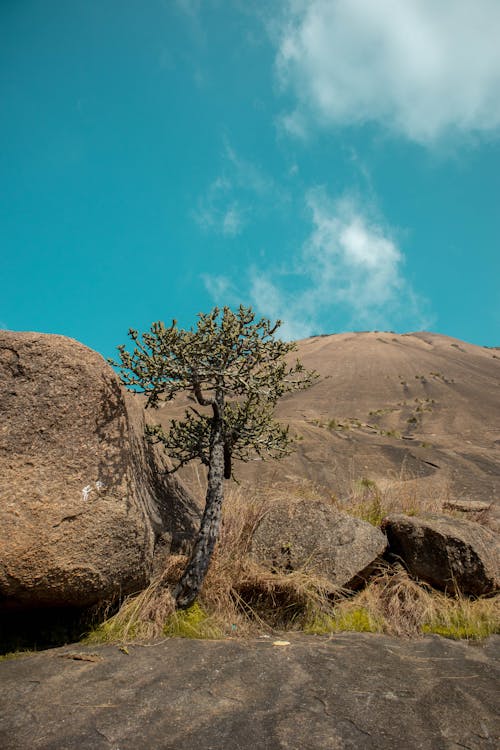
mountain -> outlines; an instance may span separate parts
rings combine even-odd
[[[342,500],[360,480],[383,487],[418,491],[421,496],[500,502],[500,350],[470,344],[442,335],[424,332],[399,335],[389,332],[363,332],[317,336],[297,342],[299,358],[308,369],[315,369],[322,378],[313,388],[286,396],[277,407],[277,419],[290,425],[291,433],[297,435],[296,450],[283,461],[253,462],[235,467],[238,480],[254,487],[311,485]],[[179,403],[149,414],[149,420],[167,425],[170,417],[180,415],[183,406]],[[201,489],[197,469],[183,471],[183,478],[192,489]]]

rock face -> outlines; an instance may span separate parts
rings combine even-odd
[[[0,555],[0,602],[1,606],[69,606],[84,607],[115,596],[137,590],[147,582],[151,573],[156,536],[167,531],[168,502],[183,497],[182,489],[174,480],[160,486],[144,439],[143,414],[131,396],[123,391],[117,377],[100,355],[75,341],[62,336],[2,331],[0,337]]]
[[[139,747],[167,750],[219,749],[260,750],[393,750],[399,746],[407,750],[492,750],[498,746],[500,730],[497,699],[499,638],[495,636],[478,647],[433,636],[414,641],[361,633],[345,633],[325,638],[287,634],[290,646],[276,648],[271,640],[215,641],[170,638],[146,648],[130,646],[126,655],[115,646],[100,647],[67,647],[0,662],[0,745],[3,750],[135,750]]]
[[[387,539],[379,529],[364,521],[349,516],[322,502],[307,500],[300,500],[293,503],[276,503],[259,524],[254,534],[250,552],[252,557],[262,564],[281,571],[290,572],[306,566],[327,579],[333,587],[354,587],[360,583],[376,561],[386,549]]]
[[[489,511],[492,504],[475,500],[466,500],[455,499],[446,501],[442,507],[453,510],[457,510],[464,513],[481,513]]]
[[[390,551],[401,558],[410,574],[440,589],[477,596],[491,593],[497,589],[500,583],[500,545],[497,534],[476,523],[433,514],[417,517],[413,517],[402,514],[394,514],[385,518],[382,526],[389,540]]]

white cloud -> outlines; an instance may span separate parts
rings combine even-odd
[[[200,12],[201,0],[175,0],[176,6],[184,13],[189,16],[196,16]]]
[[[234,290],[231,283],[228,278],[221,275],[209,274],[202,274],[201,277],[206,289],[216,305],[220,307],[235,304],[235,297]]]
[[[324,126],[376,122],[414,141],[428,143],[450,133],[498,132],[500,125],[500,2],[496,0],[342,0],[290,0],[278,25],[277,69],[282,86],[293,91],[297,99],[297,108],[283,116],[283,126],[293,134],[303,136],[313,124]]]
[[[321,188],[307,192],[306,202],[311,218],[311,233],[296,255],[288,259],[286,268],[250,269],[248,290],[238,290],[224,277],[204,277],[205,286],[215,299],[219,299],[221,290],[230,301],[245,299],[262,314],[270,318],[284,320],[282,336],[291,339],[303,338],[323,331],[326,321],[343,319],[346,328],[384,329],[397,327],[400,321],[414,328],[422,328],[428,324],[421,312],[422,303],[403,274],[404,256],[391,232],[374,211],[361,206],[357,200],[347,197],[333,202]]]
[[[232,181],[225,177],[219,177],[212,182],[204,195],[199,199],[197,208],[193,213],[194,218],[201,228],[206,231],[213,231],[222,235],[232,237],[237,236],[242,230],[244,226],[244,214],[238,203],[233,196],[234,187]]]
[[[353,312],[353,316],[359,323],[384,318],[387,308],[397,300],[398,292],[405,286],[401,271],[403,256],[386,228],[366,215],[352,199],[345,198],[336,202],[330,202],[322,190],[308,193],[307,203],[312,214],[314,229],[304,249],[303,264],[306,271],[323,295],[331,296],[336,303],[346,304]]]
[[[270,177],[255,164],[243,158],[226,142],[224,148],[221,173],[209,186],[205,193],[198,200],[197,207],[192,216],[203,230],[215,232],[228,237],[234,237],[240,234],[253,216],[266,211],[271,202],[270,197],[274,207],[287,198]]]
[[[253,268],[250,279],[250,287],[248,294],[251,304],[260,313],[274,321],[279,319],[283,322],[279,333],[280,337],[286,340],[296,340],[310,336],[313,332],[313,324],[309,311],[306,313],[302,310],[297,298],[293,300],[290,295],[279,287],[279,276],[274,274],[266,274]],[[303,292],[299,299],[304,300],[305,296]]]
[[[223,234],[227,236],[234,236],[240,233],[243,223],[241,212],[238,209],[237,205],[233,205],[228,208],[223,218],[222,227]]]
[[[238,187],[243,188],[260,196],[264,196],[270,193],[273,189],[274,185],[272,179],[267,175],[252,162],[239,156],[226,140],[224,154],[227,167],[232,174],[233,180]]]

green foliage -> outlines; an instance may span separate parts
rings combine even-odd
[[[305,633],[318,635],[351,631],[358,632],[383,632],[384,624],[382,618],[373,616],[366,607],[340,607],[338,611],[332,614],[317,613],[306,622],[303,629]]]
[[[165,636],[200,639],[218,639],[224,636],[222,632],[197,602],[196,602],[187,609],[174,611],[166,620],[163,630]]]
[[[287,428],[274,421],[273,411],[277,401],[288,392],[309,387],[317,377],[316,373],[306,372],[298,360],[293,364],[288,363],[287,356],[296,349],[296,344],[273,338],[281,322],[272,323],[264,318],[256,321],[253,309],[240,306],[236,313],[227,307],[214,309],[210,314],[199,314],[196,329],[180,330],[175,319],[168,328],[161,322],[153,323],[150,332],[141,335],[131,328],[129,334],[135,348],[129,353],[123,344],[118,347],[120,363],[112,362],[119,370],[122,381],[129,389],[146,393],[148,406],[157,407],[160,402],[172,400],[180,391],[188,392],[191,401],[199,406],[218,406],[223,425],[224,444],[231,457],[247,462],[254,458],[280,458],[289,452],[292,441]],[[176,465],[174,470],[194,459],[199,459],[205,465],[210,465],[210,442],[214,415],[200,412],[196,406],[189,406],[183,420],[174,420],[167,434],[159,425],[147,427],[150,439],[161,442]]]
[[[382,500],[381,493],[376,483],[372,480],[368,478],[360,478],[355,485],[355,492],[354,505],[349,511],[355,516],[370,523],[375,526],[379,526],[385,514],[382,504]]]
[[[380,429],[379,434],[384,435],[388,437],[400,438],[401,437],[400,433],[396,430],[394,429],[390,429],[392,430],[381,430]]]
[[[192,606],[184,610],[177,610],[166,615],[161,627],[161,631],[165,636],[204,639],[217,639],[223,636],[221,629],[216,625],[211,617],[195,602]],[[88,634],[84,640],[85,644],[102,644],[128,642],[140,639],[146,639],[152,635],[148,630],[149,623],[142,620],[140,611],[133,612],[129,606],[127,611],[102,623]]]
[[[317,377],[316,373],[306,371],[298,360],[291,365],[287,357],[297,346],[273,337],[281,322],[272,323],[265,318],[256,321],[253,309],[240,306],[235,313],[229,307],[216,308],[209,314],[199,314],[196,329],[178,329],[175,319],[168,328],[161,322],[153,323],[150,332],[140,335],[132,328],[129,333],[135,347],[131,353],[122,345],[118,347],[121,363],[113,363],[119,368],[122,381],[128,388],[147,394],[147,406],[157,407],[160,402],[170,401],[180,392],[185,392],[193,404],[185,411],[184,420],[173,420],[168,434],[158,425],[147,428],[150,440],[161,442],[174,463],[171,471],[175,471],[192,460],[199,460],[209,468],[205,509],[188,564],[175,589],[174,595],[177,607],[187,609],[195,601],[207,572],[219,533],[224,490],[224,480],[233,477],[233,460],[249,461],[255,458],[280,458],[290,452],[292,440],[288,428],[277,423],[272,416],[278,399],[291,391],[309,387]],[[199,410],[208,407],[209,413]]]
[[[357,483],[358,487],[362,490],[377,491],[377,485],[375,481],[365,477],[359,479]]]
[[[138,628],[133,625],[127,628],[123,622],[114,618],[110,618],[90,630],[82,640],[85,645],[94,645],[115,643],[131,641],[139,637]]]
[[[496,613],[490,609],[482,609],[474,606],[474,602],[464,601],[457,606],[451,606],[449,611],[444,610],[436,613],[426,622],[421,626],[421,632],[425,634],[431,633],[454,639],[481,640],[491,635],[500,633],[500,622],[498,616],[498,610]]]

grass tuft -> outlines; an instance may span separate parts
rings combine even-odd
[[[367,478],[361,478],[355,482],[351,495],[350,502],[349,513],[352,515],[368,522],[375,526],[379,526],[386,514],[382,504],[382,495],[380,490],[376,483],[372,480]]]
[[[352,632],[384,632],[384,620],[379,616],[375,616],[366,608],[361,606],[351,605],[338,608],[333,615],[322,613],[316,613],[308,620],[304,624],[303,629],[305,633],[318,635],[351,631]]]
[[[438,480],[434,477],[424,478],[415,476],[403,465],[399,473],[391,477],[373,479],[365,477],[352,479],[350,489],[346,494],[342,501],[337,503],[337,507],[347,513],[367,521],[375,525],[379,525],[385,516],[391,513],[404,513],[408,515],[417,515],[421,513],[442,513],[453,516],[458,515],[446,507],[450,499],[450,487],[447,479]]]
[[[193,638],[200,639],[217,639],[223,637],[223,632],[214,621],[203,609],[196,601],[192,606],[184,610],[177,610],[168,616],[163,627],[164,636],[171,637]]]
[[[473,600],[463,595],[451,596],[435,590],[423,583],[412,580],[402,566],[394,570],[388,566],[381,569],[378,576],[362,591],[354,596],[346,606],[365,609],[374,622],[378,623],[384,633],[405,637],[415,637],[429,633],[433,633],[452,638],[481,639],[500,632],[500,595],[493,597]]]
[[[488,599],[484,598],[473,600],[460,596],[437,611],[428,621],[423,623],[421,629],[422,634],[431,633],[454,639],[481,640],[491,635],[500,633],[500,601],[499,597]]]
[[[159,637],[162,633],[166,619],[174,610],[174,602],[171,594],[164,582],[164,574],[152,581],[148,587],[136,596],[127,597],[116,614],[98,625],[90,631],[84,639],[84,642],[89,644],[124,643],[136,640],[147,640]]]

